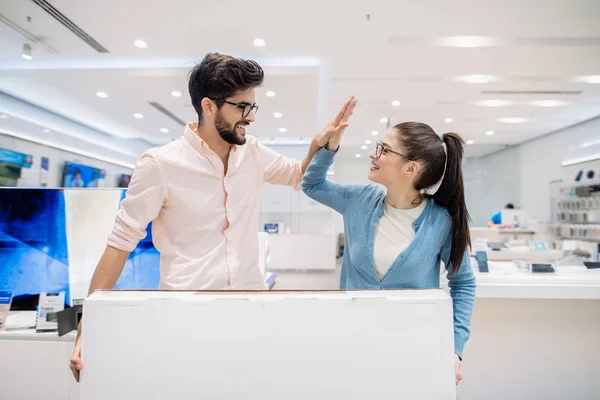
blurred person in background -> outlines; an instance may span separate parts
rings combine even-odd
[[[502,210],[501,210],[492,215],[488,224],[489,227],[495,227],[502,226]],[[507,210],[512,210],[516,207],[511,203],[509,203],[505,205],[504,209]]]

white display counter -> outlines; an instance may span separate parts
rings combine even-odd
[[[600,270],[589,270],[581,266],[557,267],[557,272],[551,275],[531,274],[520,270],[510,262],[489,262],[488,274],[477,273],[477,298],[472,319],[472,335],[465,348],[463,367],[464,378],[457,390],[459,399],[480,399],[493,400],[516,399],[596,399],[600,389],[597,371],[600,355],[598,340],[600,333]],[[55,333],[36,334],[33,330],[0,331],[0,353],[6,362],[0,363],[0,385],[8,395],[0,398],[15,399],[79,399],[79,387],[75,382],[68,367],[74,340],[74,332],[59,339]],[[11,314],[7,324],[9,329],[34,325],[35,312]],[[28,322],[19,322],[19,315],[27,316]],[[267,376],[264,390],[268,390],[270,380]],[[387,356],[386,350],[378,350],[378,355]]]
[[[535,234],[535,230],[520,228],[478,227],[470,227],[471,238],[473,242],[479,238],[487,239],[491,242],[501,243],[507,240],[522,240],[526,241],[534,240]]]
[[[175,399],[225,399],[272,400],[389,399],[456,399],[455,387],[452,301],[442,289],[426,290],[402,290],[299,292],[134,292],[116,291],[96,292],[85,300],[82,351],[84,367],[81,383],[82,400]]]
[[[73,351],[75,339],[75,331],[60,338],[54,333],[37,333],[31,327],[35,325],[36,313],[32,311],[10,313],[7,323],[7,331],[0,331],[0,398],[8,400],[29,400],[33,399],[56,400],[79,400],[79,386],[74,379],[68,364]]]
[[[490,273],[477,273],[477,298],[506,298],[533,299],[600,299],[600,269],[588,269],[584,266],[561,266],[555,267],[556,272],[551,274],[537,273],[532,273],[518,269],[512,262],[488,262]]]
[[[459,399],[479,399],[494,400],[517,399],[597,399],[600,392],[600,382],[597,378],[597,370],[600,360],[600,270],[589,270],[582,266],[556,267],[556,273],[547,275],[538,273],[534,274],[520,270],[512,262],[488,262],[489,273],[477,273],[477,298],[472,318],[472,335],[465,348],[463,367],[464,380],[457,389]]]
[[[477,281],[477,287],[476,298],[527,299],[579,299],[600,300],[600,269],[588,269],[584,266],[562,266],[554,267],[556,272],[551,274],[537,273],[533,274],[520,269],[512,262],[502,262],[488,261],[489,273],[479,273],[475,262],[473,266]],[[443,280],[442,286],[447,286],[447,280]]]
[[[511,262],[514,260],[528,261],[534,263],[550,263],[560,261],[564,256],[564,251],[560,250],[530,251],[528,248],[527,251],[517,251],[509,249],[504,249],[500,251],[487,251],[487,255],[488,261],[502,261]]]

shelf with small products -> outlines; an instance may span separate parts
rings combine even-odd
[[[562,238],[583,240],[594,241],[600,241],[600,224],[574,224],[567,223],[563,224],[555,224],[555,233]]]
[[[555,233],[562,238],[590,241],[596,241],[600,242],[600,184],[589,184],[576,186],[562,187],[555,201],[554,228]]]

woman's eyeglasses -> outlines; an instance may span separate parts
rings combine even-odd
[[[377,142],[376,145],[376,150],[375,155],[377,160],[378,159],[380,158],[385,151],[386,155],[388,153],[392,153],[403,157],[407,159],[409,158],[407,156],[400,153],[384,147],[381,142]]]
[[[242,117],[245,118],[249,115],[251,111],[252,111],[254,115],[256,115],[258,111],[259,106],[256,106],[256,103],[251,105],[247,103],[236,103],[232,102],[222,99],[213,99],[211,100],[229,104],[234,106],[240,109],[242,113]]]

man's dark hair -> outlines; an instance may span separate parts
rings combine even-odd
[[[212,99],[220,99],[224,100],[232,96],[239,91],[244,91],[261,85],[264,78],[264,73],[259,64],[254,61],[241,59],[226,55],[215,53],[208,53],[200,63],[193,68],[189,75],[189,82],[188,87],[192,104],[198,116],[198,122],[202,123],[203,113],[201,103],[202,99],[206,97]],[[219,108],[224,104],[218,100],[217,105]]]
[[[514,209],[514,205],[512,203],[508,203],[507,205],[506,203],[505,209]]]

